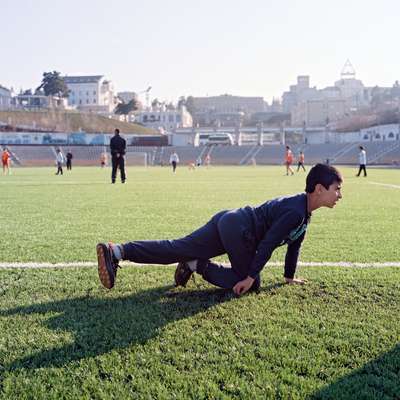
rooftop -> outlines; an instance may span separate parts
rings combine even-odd
[[[103,77],[103,75],[96,75],[94,76],[64,76],[63,78],[65,82],[65,83],[69,84],[76,83],[96,83],[100,81]]]

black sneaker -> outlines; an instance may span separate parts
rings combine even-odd
[[[193,273],[193,272],[189,267],[189,265],[185,262],[179,262],[176,269],[174,277],[175,281],[175,286],[186,286],[186,285]]]
[[[114,286],[117,273],[117,268],[119,267],[118,260],[115,258],[112,250],[110,244],[98,243],[96,247],[97,256],[98,260],[98,272],[100,280],[104,287],[110,289]]]

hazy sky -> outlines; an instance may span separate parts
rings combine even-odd
[[[100,74],[113,81],[116,91],[140,91],[152,85],[151,98],[176,101],[180,95],[206,96],[225,94],[249,96],[262,96],[270,102],[273,96],[278,97],[302,74],[310,75],[311,85],[320,88],[333,84],[338,78],[346,59],[350,59],[360,80],[366,85],[391,86],[395,80],[400,79],[399,23],[400,19],[400,2],[396,0],[383,0],[377,1],[353,0],[249,0],[245,1],[225,0],[112,0],[0,0],[0,84],[17,90],[38,87],[44,71],[56,70],[68,75],[85,74]]]

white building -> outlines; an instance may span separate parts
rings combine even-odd
[[[360,137],[362,141],[391,141],[400,139],[400,132],[398,124],[388,124],[375,126],[369,128],[361,129],[360,132]]]
[[[340,98],[324,98],[322,99],[317,99],[304,101],[299,103],[294,107],[292,108],[291,117],[291,123],[295,126],[324,126],[331,122],[335,122],[341,119],[346,115],[347,109],[345,100]]]
[[[2,110],[10,108],[11,104],[11,90],[8,89],[0,85],[0,110]]]
[[[117,101],[114,95],[114,91],[112,83],[104,78],[101,74],[94,76],[65,76],[64,80],[69,90],[68,104],[82,111],[99,113],[100,114],[111,114],[117,105]]]
[[[221,113],[242,111],[248,114],[251,114],[257,112],[262,112],[267,110],[267,104],[262,97],[254,97],[236,96],[225,94],[225,95],[205,97],[193,97],[193,101],[196,111],[201,113],[213,111]]]
[[[318,90],[314,87],[310,87],[310,80],[309,76],[305,75],[297,76],[297,84],[289,86],[289,91],[283,93],[282,98],[282,104],[283,112],[287,113],[291,113],[293,109],[298,103],[312,99],[318,97]]]
[[[368,104],[367,100],[364,96],[364,92],[365,88],[361,80],[356,79],[356,73],[354,69],[349,60],[347,60],[341,72],[341,79],[335,82],[335,86],[340,90],[341,96],[342,98],[346,99],[349,108],[356,110]]]
[[[160,107],[149,111],[142,111],[135,113],[135,122],[141,123],[145,126],[158,130],[161,132],[170,131],[174,130],[178,128],[185,128],[193,126],[193,120],[191,114],[187,111],[185,107],[180,107],[179,109],[171,110],[166,109],[165,104]]]

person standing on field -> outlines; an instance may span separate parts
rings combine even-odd
[[[2,162],[3,172],[4,176],[5,174],[9,175],[10,173],[10,153],[9,153],[7,148],[4,148],[2,154]]]
[[[106,152],[102,152],[100,156],[100,164],[101,168],[104,168],[107,164],[107,154]]]
[[[72,165],[73,153],[72,155],[71,150],[69,150],[66,155],[66,164],[67,170],[72,170]]]
[[[302,168],[305,173],[306,170],[304,166],[304,163],[305,159],[304,154],[301,150],[299,153],[298,161],[297,172],[300,170],[300,166]]]
[[[209,153],[208,153],[205,158],[205,164],[207,168],[211,165],[211,157]]]
[[[194,272],[202,276],[204,280],[216,286],[232,290],[237,295],[241,295],[250,290],[258,290],[261,282],[260,273],[276,248],[283,245],[287,245],[284,270],[284,281],[290,284],[304,284],[306,281],[295,276],[300,249],[313,211],[323,207],[333,208],[342,197],[341,190],[342,177],[339,171],[332,166],[317,164],[309,172],[306,179],[305,192],[269,200],[255,207],[249,206],[218,212],[204,225],[183,238],[171,240],[132,241],[124,244],[98,243],[96,247],[99,279],[108,290],[114,287],[119,260],[127,260],[138,263],[149,264],[165,264],[178,263],[175,273],[175,286],[185,286]],[[227,253],[231,265],[227,267],[210,259]]]
[[[286,146],[285,155],[286,174],[288,176],[290,171],[291,175],[294,175],[294,172],[291,166],[293,163],[293,154],[289,146]]]
[[[359,177],[362,171],[364,172],[364,177],[368,176],[367,175],[366,166],[367,162],[366,151],[364,147],[360,145],[359,148],[359,170],[357,175],[355,176]]]
[[[62,166],[64,162],[64,157],[60,149],[58,148],[56,151],[56,158],[57,170],[56,175],[60,175],[59,174],[63,175],[63,171]]]
[[[173,152],[170,156],[170,160],[169,161],[172,166],[173,171],[175,174],[177,166],[179,162],[179,157],[177,153],[175,152]]]
[[[112,161],[112,174],[111,178],[112,180],[112,184],[116,183],[115,182],[117,173],[117,169],[119,168],[121,176],[121,183],[125,183],[126,178],[125,169],[125,158],[124,158],[126,150],[126,141],[120,135],[119,129],[115,129],[114,134],[110,141],[110,145]]]

